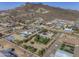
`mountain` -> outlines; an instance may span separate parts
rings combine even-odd
[[[46,21],[52,20],[56,18],[60,19],[71,20],[75,21],[76,20],[79,18],[79,11],[73,10],[64,9],[57,7],[53,7],[46,5],[40,4],[42,3],[38,4],[37,4],[30,3],[23,5],[19,7],[14,8],[16,9],[12,9],[1,11],[0,12],[0,19],[2,19],[7,16],[10,16],[7,18],[11,18],[6,20],[9,21],[7,20],[17,21],[21,22],[19,21],[24,22],[26,21],[24,20],[31,20],[35,18],[35,17],[39,18],[37,17],[41,17]],[[4,20],[5,22],[6,17]]]

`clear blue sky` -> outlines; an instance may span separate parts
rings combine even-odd
[[[79,10],[79,2],[41,2],[44,4],[51,5],[49,6],[59,7],[67,9]],[[25,3],[26,2],[0,2],[0,10],[11,9],[19,6]]]

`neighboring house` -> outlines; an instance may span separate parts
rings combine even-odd
[[[9,48],[10,49],[6,49],[2,51],[1,50],[1,55],[0,56],[7,57],[18,57],[16,53],[14,52],[16,51],[14,51]]]
[[[33,33],[25,31],[23,32],[21,32],[20,35],[24,37],[29,35]]]
[[[64,22],[59,22],[59,20],[56,24],[56,27],[59,28],[63,28],[65,24]]]
[[[39,33],[39,35],[44,37],[51,38],[54,34],[55,33],[47,32],[41,32],[43,33]]]
[[[65,27],[64,32],[73,32],[72,28],[66,28]]]
[[[6,57],[1,51],[0,53],[0,57]]]
[[[79,24],[77,23],[75,25],[79,30]]]
[[[9,35],[4,38],[10,41],[13,41],[15,39],[13,35]]]
[[[79,20],[78,18],[75,22],[75,26],[79,29]]]
[[[9,35],[5,37],[5,39],[11,41],[11,42],[15,40],[24,40],[26,38],[24,37],[25,35],[23,37],[23,34],[19,35],[21,34],[17,35],[19,34],[12,34],[14,35]],[[26,36],[27,36],[27,35],[26,34]]]

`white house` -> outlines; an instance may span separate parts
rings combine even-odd
[[[73,32],[72,28],[66,28],[65,27],[64,32]]]
[[[23,37],[26,36],[27,36],[33,33],[30,32],[24,31],[20,33],[22,37],[23,35]]]

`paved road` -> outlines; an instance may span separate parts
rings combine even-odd
[[[48,49],[47,51],[49,52],[46,52],[44,56],[45,56],[49,57],[51,53],[53,58],[56,51],[58,47],[59,48],[61,44],[58,40],[57,38],[60,36],[61,33],[57,33],[59,34],[56,36],[57,37],[53,39],[55,39],[51,45]]]

